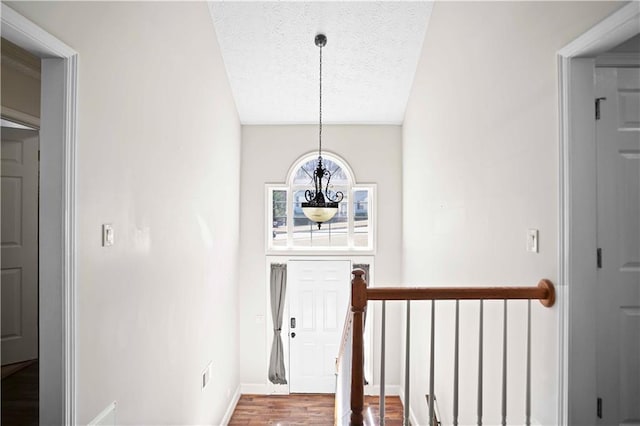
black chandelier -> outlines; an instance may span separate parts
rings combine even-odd
[[[343,198],[343,193],[339,191],[332,194],[329,190],[331,176],[331,172],[323,166],[322,157],[322,48],[326,45],[327,39],[324,34],[319,34],[315,36],[315,45],[319,47],[319,143],[319,149],[317,166],[313,173],[314,189],[305,190],[305,196],[306,202],[301,203],[302,210],[306,217],[317,224],[320,230],[321,224],[332,219],[338,211],[338,207]],[[327,182],[323,184],[323,178]]]

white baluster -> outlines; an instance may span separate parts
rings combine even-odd
[[[459,370],[459,300],[456,300],[455,319],[455,335],[454,358],[454,375],[453,416],[453,425],[458,426],[458,390],[459,378],[458,374]]]
[[[407,300],[406,313],[406,327],[405,370],[405,384],[404,417],[404,426],[410,426],[409,422],[410,400],[410,376],[409,372],[410,368],[410,302],[411,301]]]
[[[429,388],[429,423],[431,426],[435,426],[434,419],[434,385],[435,343],[435,302],[433,299],[431,302],[431,332],[430,341],[431,339],[430,348],[430,365]]]
[[[503,323],[503,350],[502,357],[503,355],[502,364],[502,407],[501,411],[502,417],[502,425],[506,426],[507,406],[507,300],[504,300]]]
[[[385,354],[386,346],[385,348],[386,336],[386,301],[383,300],[382,303],[381,346],[381,355],[380,378],[379,417],[380,426],[384,426],[385,406]]]
[[[478,426],[482,426],[483,404],[483,301],[481,298],[480,302],[479,325],[479,340],[478,373],[478,390],[477,394],[478,398],[477,403],[477,408]]]
[[[527,315],[527,343],[526,366],[526,396],[525,419],[525,424],[528,426],[530,425],[531,410],[531,300],[528,300]]]

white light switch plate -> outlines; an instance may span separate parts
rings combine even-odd
[[[539,231],[536,229],[529,229],[527,232],[527,251],[529,252],[538,253],[539,249]]]
[[[114,230],[112,225],[110,224],[103,224],[102,227],[102,246],[104,247],[108,247],[114,245]]]

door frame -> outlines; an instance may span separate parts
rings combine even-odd
[[[366,255],[360,256],[319,256],[266,256],[265,269],[266,308],[264,321],[266,333],[265,345],[266,349],[265,371],[268,371],[271,347],[273,340],[273,320],[271,316],[270,289],[270,278],[271,264],[279,263],[288,265],[290,261],[350,261],[353,269],[353,264],[369,264],[369,273],[371,277],[367,277],[368,286],[375,286],[375,257]],[[282,385],[274,384],[267,379],[265,388],[256,387],[246,388],[245,391],[252,391],[256,393],[289,395],[289,342],[288,335],[290,331],[289,316],[289,291],[285,295],[285,306],[283,316],[282,332],[283,340],[283,350],[286,363],[286,376],[287,384]],[[374,309],[370,309],[367,314],[367,323],[371,325],[369,336],[369,350],[366,355],[369,360],[373,360],[374,353],[373,351],[375,338],[373,328],[375,321]],[[367,395],[378,395],[373,391],[375,372],[372,362],[369,374],[372,382],[366,386]],[[348,280],[351,282],[352,276]]]
[[[559,236],[559,281],[557,288],[558,301],[559,339],[558,424],[591,424],[595,421],[596,383],[594,372],[596,367],[595,348],[595,319],[592,314],[596,302],[595,293],[597,281],[596,258],[596,159],[594,109],[594,83],[595,57],[640,32],[640,2],[630,2],[610,15],[573,41],[558,51],[557,58],[559,82]]]
[[[41,146],[40,170],[39,251],[39,357],[40,361],[39,388],[39,418],[41,424],[76,424],[76,283],[77,279],[76,252],[76,174],[78,53],[56,38],[3,3],[1,7],[2,37],[42,59],[40,136]]]

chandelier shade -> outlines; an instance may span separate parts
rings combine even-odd
[[[326,45],[327,39],[324,34],[318,34],[315,38],[315,43],[319,48],[319,145],[317,165],[313,173],[313,189],[305,190],[305,198],[306,202],[301,203],[302,210],[305,216],[310,220],[316,223],[319,229],[321,229],[321,224],[330,220],[335,216],[338,211],[338,207],[344,196],[342,192],[338,191],[334,193],[330,190],[331,172],[323,165],[322,158],[322,48]]]

